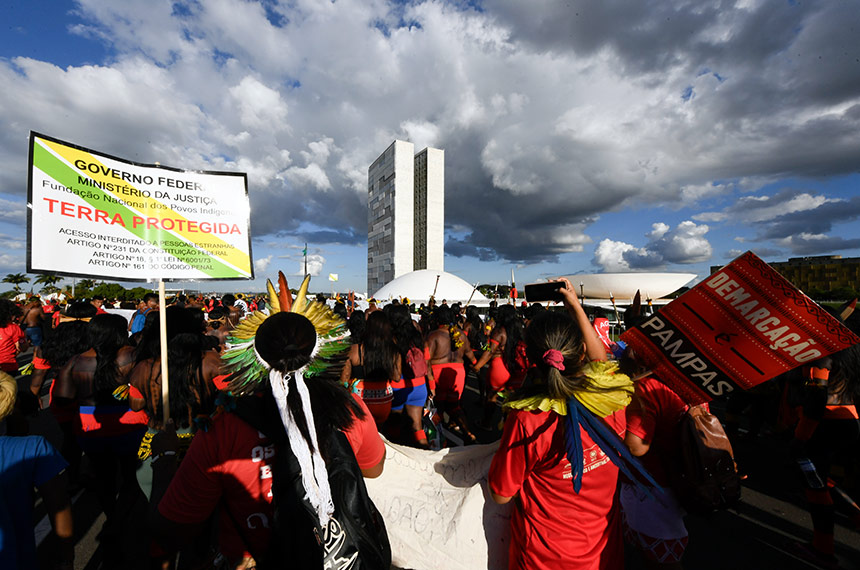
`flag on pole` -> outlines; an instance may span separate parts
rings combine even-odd
[[[516,301],[518,297],[518,292],[516,287],[514,274],[514,270],[512,267],[511,272],[511,285],[510,296],[513,301]]]
[[[339,276],[335,273],[330,273],[328,277],[329,281],[334,282],[338,281]]]
[[[306,276],[309,275],[308,269],[307,248],[307,243],[305,243],[303,251],[304,267],[304,273]]]

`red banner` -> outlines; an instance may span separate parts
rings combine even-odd
[[[611,349],[613,342],[610,337],[610,324],[607,318],[603,317],[596,317],[593,322],[593,327],[606,348],[608,353]]]
[[[689,403],[702,403],[737,390],[745,390],[796,367],[842,350],[860,341],[858,337],[754,254],[747,252],[682,295],[638,326],[623,333],[621,337],[651,369],[655,376],[667,384]]]

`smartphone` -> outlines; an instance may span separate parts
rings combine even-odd
[[[538,283],[525,285],[524,289],[525,297],[528,302],[562,301],[563,297],[559,290],[564,286],[563,282],[557,280],[556,282]]]

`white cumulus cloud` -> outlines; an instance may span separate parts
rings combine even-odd
[[[274,255],[268,255],[268,256],[260,258],[255,259],[254,263],[255,267],[255,272],[258,274],[264,273],[270,265]]]
[[[605,239],[600,242],[595,250],[593,262],[607,272],[641,271],[660,269],[669,264],[692,264],[707,261],[711,257],[713,250],[705,235],[709,230],[708,225],[698,225],[690,221],[683,221],[672,230],[667,224],[659,222],[652,225],[652,231],[646,234],[648,241],[642,248],[623,242]]]

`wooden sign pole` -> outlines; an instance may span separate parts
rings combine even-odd
[[[161,397],[163,413],[163,424],[166,425],[170,415],[169,406],[168,352],[167,341],[166,301],[164,282],[161,278],[158,286],[159,302],[159,319],[161,366]]]

